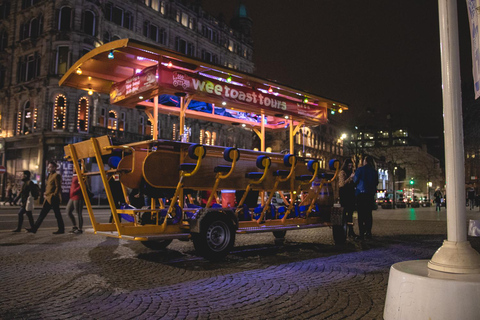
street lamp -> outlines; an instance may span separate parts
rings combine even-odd
[[[427,187],[428,197],[428,201],[430,204],[430,198],[431,200],[430,195],[430,189],[432,186],[432,182],[427,182]]]

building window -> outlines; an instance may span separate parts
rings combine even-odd
[[[192,43],[188,43],[183,39],[179,37],[176,37],[176,43],[175,47],[178,52],[191,56],[195,57],[194,50],[194,46]]]
[[[107,128],[113,130],[117,130],[117,123],[118,117],[117,119],[117,114],[115,111],[111,110],[110,110],[108,114],[108,119]]]
[[[39,0],[22,0],[22,9],[25,9],[35,5],[39,2],[41,1]]]
[[[104,127],[105,125],[105,120],[106,118],[105,113],[106,115],[106,110],[105,108],[101,108],[100,113],[98,120],[98,124],[99,126]]]
[[[89,102],[87,98],[88,97],[81,97],[79,101],[77,112],[77,130],[80,132],[86,133],[88,132],[89,122]]]
[[[8,18],[10,11],[10,1],[3,1],[0,5],[0,20],[3,20]]]
[[[35,39],[42,33],[43,23],[42,24],[43,18],[44,17],[40,16],[35,18],[34,18],[20,25],[19,34],[20,40],[28,39],[31,38]]]
[[[18,82],[30,81],[40,75],[40,64],[41,60],[38,52],[34,52],[36,53],[26,56],[20,57],[18,63]]]
[[[120,131],[124,131],[126,130],[125,125],[125,113],[123,112],[121,113],[120,114],[120,118],[118,124],[118,130]]]
[[[33,132],[34,130],[34,126],[36,118],[35,114],[34,109],[31,105],[30,101],[27,101],[19,112],[18,114],[17,127],[17,133],[20,134],[29,134]]]
[[[61,46],[57,48],[56,67],[56,74],[62,75],[66,73],[69,67],[69,58],[70,54],[68,46]]]
[[[85,33],[92,36],[95,36],[96,32],[96,18],[95,14],[91,11],[85,11],[84,15],[83,28]]]
[[[61,130],[65,129],[66,108],[67,104],[66,98],[64,94],[59,94],[55,99],[54,105],[53,116],[53,130]]]
[[[144,22],[143,30],[143,34],[146,38],[147,37],[156,42],[162,42],[163,44],[163,41],[161,41],[161,37],[159,37],[159,31],[158,27],[154,25],[147,21]]]
[[[218,56],[208,51],[204,50],[202,50],[202,60],[204,60],[204,61],[216,64],[218,64]]]
[[[112,22],[118,25],[128,29],[132,29],[133,25],[133,14],[117,6],[115,6],[111,3],[110,2],[106,4],[105,9],[105,17],[107,20]]]
[[[5,51],[8,45],[8,34],[7,30],[2,30],[0,33],[0,52]]]
[[[4,88],[5,84],[6,68],[4,66],[0,66],[0,89]]]
[[[58,30],[63,31],[70,31],[71,29],[72,13],[71,15],[72,9],[69,7],[63,7],[59,9],[58,24]]]
[[[145,133],[145,118],[142,116],[140,116],[139,121],[138,130],[138,134],[140,135],[144,135]]]

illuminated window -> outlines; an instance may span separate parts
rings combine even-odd
[[[59,46],[57,50],[56,61],[56,73],[60,75],[61,75],[65,74],[69,67],[69,61],[70,51],[69,46]]]
[[[80,132],[86,133],[88,132],[89,122],[89,102],[87,97],[81,97],[79,101],[77,112],[77,130]]]
[[[102,127],[106,126],[105,125],[106,115],[106,109],[101,107],[99,116],[98,121],[98,125]]]
[[[66,109],[67,103],[65,95],[61,94],[59,94],[56,98],[54,103],[53,118],[53,130],[61,130],[65,129],[65,123]]]
[[[125,131],[126,130],[125,125],[126,127],[125,120],[125,114],[123,111],[121,114],[120,112],[120,117],[119,121],[118,130],[123,131]]]
[[[17,128],[17,134],[29,134],[33,132],[35,127],[36,121],[36,115],[35,108],[31,105],[30,101],[26,101],[22,109],[18,111]]]
[[[117,130],[117,122],[118,120],[116,111],[110,110],[108,114],[108,119],[107,128],[113,130]]]

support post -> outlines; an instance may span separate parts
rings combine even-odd
[[[433,270],[452,273],[480,273],[480,254],[472,248],[467,240],[466,231],[465,184],[463,131],[462,124],[462,110],[458,32],[457,11],[457,0],[439,0],[439,17],[441,60],[443,91],[446,179],[447,185],[446,192],[448,201],[447,212],[447,238],[428,263],[428,268]]]

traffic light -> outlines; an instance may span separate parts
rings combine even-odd
[[[409,183],[410,183],[411,186],[412,184],[413,186],[414,182],[413,178],[411,178]]]

